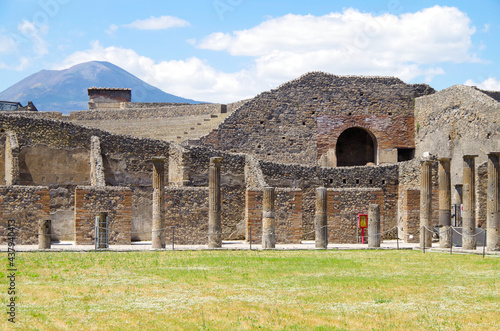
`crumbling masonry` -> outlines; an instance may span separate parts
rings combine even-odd
[[[367,213],[371,204],[379,205],[380,229],[385,238],[395,237],[398,226],[400,237],[408,241],[421,241],[420,228],[447,227],[461,221],[452,208],[463,201],[466,208],[464,220],[464,246],[477,227],[488,228],[488,249],[498,250],[498,214],[498,153],[500,149],[500,94],[465,86],[454,86],[437,93],[427,85],[408,85],[395,78],[338,76],[317,72],[308,74],[252,99],[229,105],[138,104],[131,102],[125,89],[93,89],[88,111],[75,112],[68,116],[52,112],[5,111],[0,113],[0,228],[5,230],[9,219],[15,220],[20,231],[19,243],[37,244],[40,220],[51,220],[51,240],[93,245],[95,216],[102,212],[108,215],[110,244],[127,244],[133,241],[153,241],[154,247],[161,248],[170,243],[174,227],[176,244],[209,244],[217,248],[224,239],[240,239],[269,245],[315,239],[315,233],[326,235],[316,244],[357,242],[359,235],[356,220],[357,213]],[[225,119],[203,137],[185,139],[180,145],[170,141],[162,130],[175,121],[182,122],[202,116]],[[425,152],[428,157],[424,179],[420,163]],[[464,156],[478,154],[473,163],[464,162]],[[268,187],[273,189],[273,209],[266,192]]]

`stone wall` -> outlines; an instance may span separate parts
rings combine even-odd
[[[260,159],[288,163],[315,164],[331,148],[341,131],[352,126],[359,126],[378,134],[380,148],[391,149],[402,147],[414,147],[413,136],[413,111],[414,97],[435,92],[426,85],[408,85],[396,78],[338,76],[317,72],[307,74],[268,92],[264,92],[240,107],[216,130],[201,139],[200,143],[221,150],[254,154]]]
[[[41,220],[49,219],[49,191],[48,187],[40,186],[0,186],[0,230],[2,234],[7,234],[8,220],[14,220],[16,229],[15,234],[16,239],[15,244],[38,244],[38,222]],[[7,236],[0,236],[0,243],[5,244],[7,241]]]
[[[62,120],[63,116],[61,112],[47,111],[42,112],[34,111],[9,111],[2,114],[7,115],[12,115],[23,116],[33,118],[49,119],[58,120]]]
[[[324,186],[332,189],[378,189],[382,191],[383,199],[383,204],[381,208],[384,212],[384,223],[387,229],[396,226],[398,213],[397,207],[399,174],[397,165],[350,167],[328,168],[317,166],[308,166],[285,164],[280,164],[264,161],[260,161],[261,169],[267,185],[277,187],[300,188],[303,193],[303,222],[302,227],[304,233],[310,233],[302,239],[314,239],[315,189],[320,186]],[[364,200],[360,200],[358,204],[364,204],[368,209],[369,201]]]
[[[400,237],[409,240],[408,235],[418,231],[420,227],[420,209],[421,169],[421,159],[415,159],[413,160],[399,163],[398,209],[398,226],[402,232],[408,234],[405,236],[401,235]],[[432,226],[439,226],[439,195],[438,172],[438,161],[434,161],[432,164],[431,174],[432,188]],[[419,235],[415,234],[412,240],[407,242],[418,242]],[[414,196],[418,194],[418,199]]]
[[[222,201],[223,199],[222,213],[223,225],[225,228],[223,232],[230,235],[223,239],[244,239],[245,233],[244,228],[245,206],[245,191],[246,187],[245,174],[245,155],[233,154],[217,151],[204,147],[190,147],[187,152],[189,160],[189,178],[188,182],[190,186],[199,187],[208,187],[209,169],[209,161],[211,157],[222,156],[221,167],[221,188],[223,192]]]
[[[358,214],[367,214],[369,205],[372,204],[378,204],[380,207],[380,217],[381,223],[380,225],[381,233],[392,228],[392,223],[386,215],[384,207],[384,193],[381,189],[371,188],[342,188],[340,189],[328,189],[327,194],[327,207],[328,241],[334,243],[354,243],[361,242],[361,231],[358,231]]]
[[[300,189],[288,189],[278,188],[275,190],[276,196],[275,201],[276,243],[281,244],[297,244],[301,243],[303,234],[302,225],[302,193]],[[262,240],[262,208],[263,190],[252,188],[246,191],[246,218],[245,222],[246,228],[246,240],[249,241],[249,234],[251,230],[252,243],[260,244]]]
[[[429,152],[436,156],[451,157],[451,178],[452,186],[463,184],[463,154],[478,155],[475,160],[476,170],[476,220],[478,225],[483,225],[486,220],[486,188],[487,176],[486,165],[488,152],[500,151],[500,103],[497,97],[499,92],[482,91],[474,87],[460,85],[456,85],[432,95],[416,98],[415,117],[416,124],[418,128],[416,136],[416,155],[421,156],[423,152]]]
[[[95,218],[99,212],[107,212],[109,225],[109,244],[117,244],[126,245],[131,243],[131,226],[132,212],[131,189],[124,187],[103,187],[77,186],[75,193],[75,234],[74,238],[75,244],[95,244]]]
[[[219,114],[227,111],[227,106],[222,104],[176,104],[154,103],[124,103],[120,104],[112,104],[115,106],[108,108],[94,109],[86,111],[76,111],[70,112],[70,121],[87,121],[92,120],[96,121],[125,120],[129,120],[151,118],[165,118],[195,115],[214,114]],[[98,103],[95,107],[99,107]],[[114,108],[118,106],[120,108]]]
[[[418,243],[420,236],[420,190],[412,189],[406,189],[401,192],[400,199],[400,204],[402,207],[401,220],[400,227],[402,231],[400,238],[404,239],[405,242],[410,243]]]
[[[172,244],[172,232],[171,227],[175,226],[175,244],[208,244],[208,212],[209,206],[208,191],[208,187],[178,187],[180,188],[167,187],[165,191],[165,199],[166,239],[167,245]],[[222,229],[225,234],[222,238],[228,238],[231,231],[228,227],[226,220],[222,217]]]

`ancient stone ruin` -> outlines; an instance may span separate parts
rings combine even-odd
[[[441,247],[450,246],[449,227],[462,226],[464,248],[474,248],[477,228],[488,229],[488,250],[500,250],[500,219],[499,192],[500,112],[499,93],[466,86],[456,86],[437,92],[427,85],[409,85],[396,78],[343,76],[312,72],[250,99],[226,105],[216,104],[189,104],[131,103],[129,88],[89,88],[89,109],[65,115],[55,112],[12,110],[0,112],[0,228],[6,230],[8,220],[15,220],[20,244],[37,244],[46,249],[48,235],[53,241],[72,241],[76,244],[94,244],[96,237],[96,218],[106,212],[108,244],[129,244],[134,241],[152,241],[152,248],[163,248],[175,238],[177,244],[204,244],[214,248],[222,246],[222,240],[235,239],[263,243],[263,248],[272,248],[277,244],[316,240],[316,247],[323,248],[329,243],[354,243],[359,241],[357,214],[369,214],[379,221],[371,229],[371,245],[377,245],[377,241],[398,236],[408,242],[420,242],[422,247],[431,245],[433,229],[439,228]],[[456,208],[463,204],[463,216]]]

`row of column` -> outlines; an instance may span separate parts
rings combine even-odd
[[[478,155],[463,155],[463,174],[462,197],[463,210],[462,219],[462,248],[468,250],[476,249],[475,180],[475,159]],[[492,250],[500,250],[500,195],[499,162],[500,152],[488,153],[487,215],[487,249]],[[438,171],[439,203],[440,248],[449,248],[451,244],[451,193],[450,158],[440,158]],[[420,237],[420,247],[432,247],[432,181],[431,177],[432,165],[432,160],[424,160],[421,164],[421,186],[420,209],[420,226],[422,230]]]
[[[222,157],[212,157],[210,160],[209,171],[209,203],[208,248],[218,248],[222,247],[222,230],[221,221],[222,199],[221,190],[220,169]],[[164,193],[164,165],[166,158],[162,157],[156,157],[152,159],[153,167],[153,206],[152,229],[152,249],[161,249],[165,247]],[[263,189],[262,232],[262,249],[268,249],[275,248],[276,242],[276,229],[275,210],[274,205],[276,196],[274,187],[266,187]],[[316,248],[326,249],[328,244],[327,227],[327,190],[324,186],[316,189],[316,212],[314,222],[316,239],[315,244]],[[371,205],[369,211],[369,246],[376,247],[380,247],[380,209],[378,205]],[[370,238],[371,233],[374,238]]]

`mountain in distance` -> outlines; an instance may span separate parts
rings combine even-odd
[[[71,111],[88,109],[88,96],[87,89],[91,87],[122,88],[132,88],[132,102],[168,102],[197,104],[201,102],[176,96],[165,92],[143,81],[121,68],[109,62],[92,61],[79,64],[63,70],[42,70],[22,80],[0,93],[0,100],[20,102],[24,106],[31,100],[39,111],[56,111],[67,114]]]

